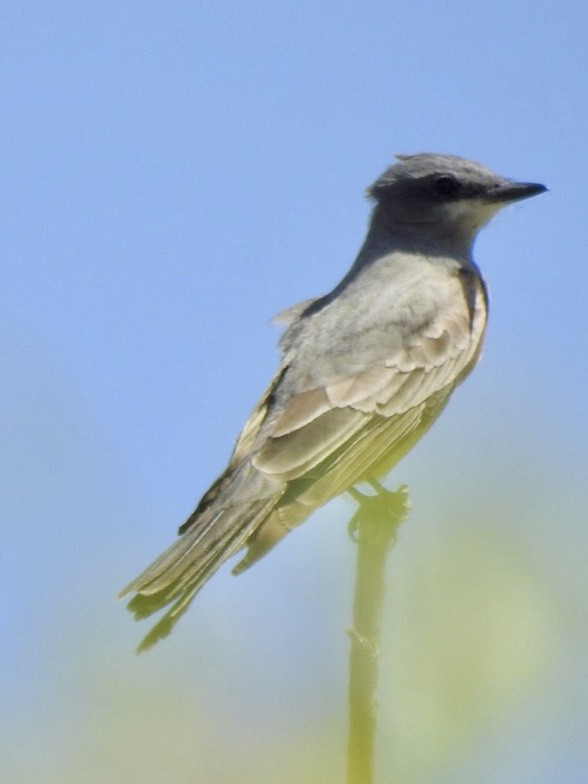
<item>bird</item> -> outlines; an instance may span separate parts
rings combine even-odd
[[[138,647],[143,651],[168,634],[204,584],[231,557],[244,549],[244,555],[233,571],[238,574],[253,564],[317,508],[361,482],[381,480],[414,445],[441,413],[455,387],[474,369],[480,357],[487,322],[488,298],[486,284],[471,254],[476,235],[501,207],[546,191],[545,185],[504,178],[478,163],[453,155],[425,153],[399,156],[366,191],[373,204],[366,237],[351,268],[330,293],[293,306],[277,316],[287,326],[279,342],[281,360],[277,371],[245,424],[223,473],[216,479],[178,532],[180,537],[119,594],[134,594],[127,606],[139,620],[163,609],[167,610]]]

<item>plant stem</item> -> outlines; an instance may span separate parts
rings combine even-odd
[[[349,492],[360,505],[350,523],[350,529],[355,535],[357,543],[356,579],[353,606],[353,627],[349,631],[351,642],[349,666],[349,728],[347,762],[347,784],[372,784],[374,772],[374,757],[377,720],[377,707],[376,690],[377,686],[382,612],[384,596],[386,556],[394,543],[397,528],[408,512],[407,488],[403,487],[393,493],[372,482],[376,495],[365,496],[354,489]]]

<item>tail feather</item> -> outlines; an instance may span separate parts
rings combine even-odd
[[[135,595],[129,602],[128,609],[134,613],[136,619],[146,618],[171,604],[172,605],[139,645],[138,652],[148,649],[159,640],[167,636],[204,584],[220,567],[223,563],[241,548],[252,533],[271,513],[282,493],[282,489],[273,486],[273,493],[266,492],[262,496],[220,509],[206,509],[191,527],[141,574],[121,591],[120,598],[133,591]]]
[[[215,533],[214,525],[223,514],[222,510],[215,515],[206,514],[190,529],[183,534],[137,577],[119,593],[119,599],[132,592],[136,592],[144,596],[158,595],[164,592],[196,563],[200,563],[208,551],[216,546],[217,536],[211,535]]]
[[[178,620],[188,608],[199,589],[198,586],[191,591],[183,595],[173,606],[153,627],[143,639],[136,650],[138,654],[149,649],[170,634]],[[132,602],[128,605],[131,606]]]

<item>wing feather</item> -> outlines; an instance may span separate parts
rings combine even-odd
[[[403,348],[381,362],[352,375],[340,377],[323,387],[303,391],[293,396],[265,435],[264,441],[253,457],[253,465],[261,472],[286,481],[314,477],[318,497],[324,494],[318,487],[331,482],[330,498],[367,475],[387,454],[392,455],[392,465],[406,451],[405,444],[411,445],[440,410],[454,387],[477,361],[485,325],[485,309],[480,297],[471,318],[465,306],[442,313],[407,341]]]
[[[313,420],[306,425],[283,436],[269,437],[258,453],[254,456],[252,461],[255,468],[263,473],[281,480],[296,478],[314,468],[339,448],[341,444],[353,437],[368,416],[349,408],[333,408]]]

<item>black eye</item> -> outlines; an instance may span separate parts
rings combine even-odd
[[[439,175],[434,182],[434,188],[436,193],[444,197],[448,197],[456,194],[460,188],[460,184],[458,180],[451,175]]]

